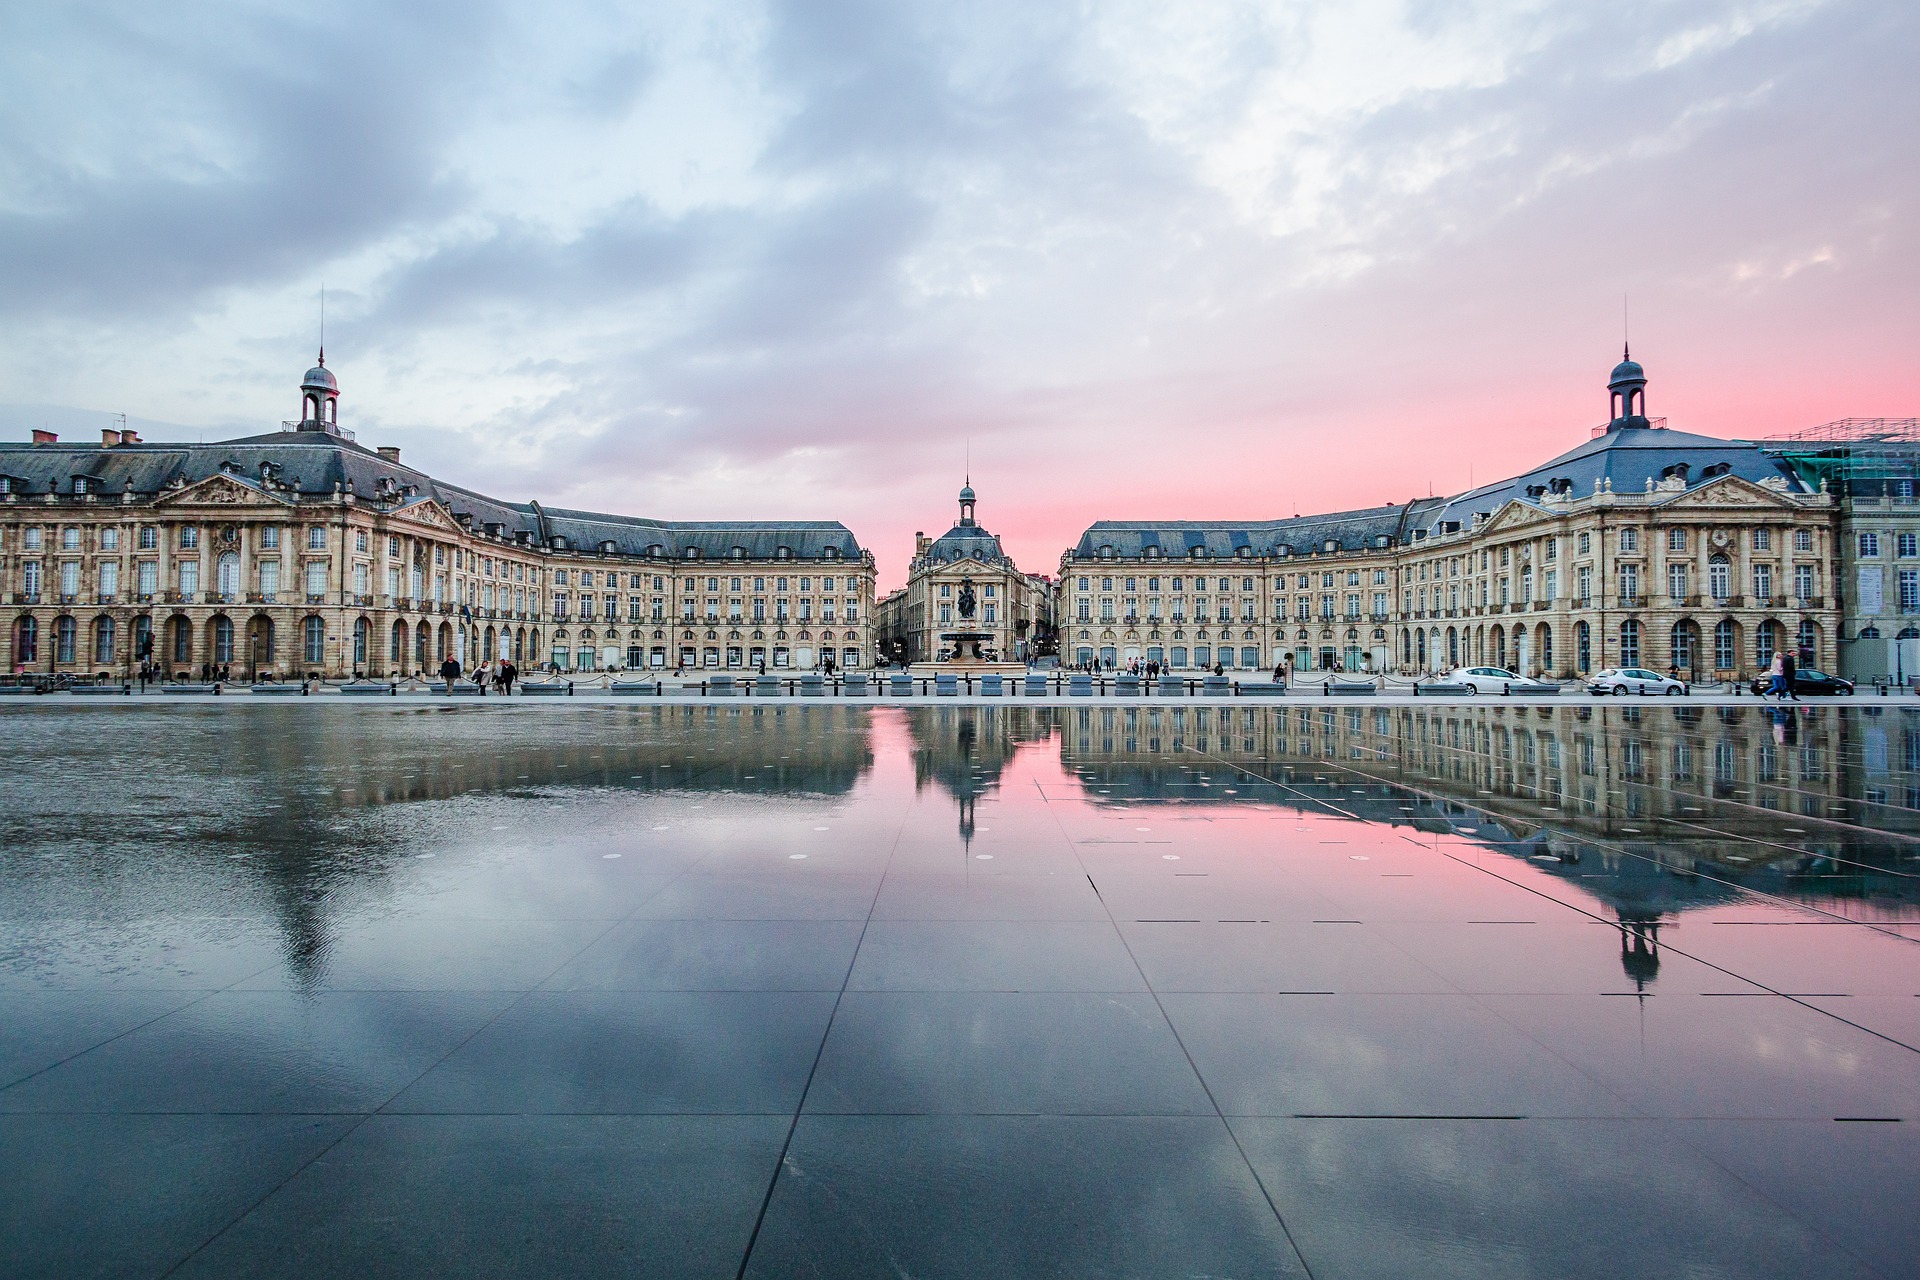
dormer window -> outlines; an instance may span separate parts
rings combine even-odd
[[[700,552],[697,546],[690,545],[684,548],[683,556],[688,561],[700,559]]]
[[[1238,558],[1250,558],[1252,553],[1251,547],[1243,545],[1237,548],[1235,553]]]
[[[616,543],[612,540],[602,540],[599,544],[599,549],[602,554],[613,554],[616,549]]]
[[[88,482],[86,478],[82,477],[76,477],[73,481],[73,493],[77,495],[84,495],[88,490]]]
[[[837,547],[829,546],[824,549],[823,558],[829,560],[834,560],[838,558],[839,550]]]
[[[1114,549],[1111,544],[1102,544],[1099,549],[1099,558],[1104,559],[1112,559],[1114,556]]]
[[[735,545],[731,548],[729,554],[731,558],[738,560],[746,558],[746,549],[742,546]]]
[[[782,561],[792,559],[792,552],[790,547],[783,545],[776,547],[774,559]]]
[[[1205,548],[1202,546],[1194,546],[1189,549],[1189,558],[1195,560],[1201,559],[1205,554]]]

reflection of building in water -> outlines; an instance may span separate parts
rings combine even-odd
[[[872,767],[871,711],[848,706],[714,705],[609,708],[611,714],[556,719],[543,715],[537,737],[497,717],[510,712],[438,708],[403,713],[418,731],[367,733],[356,715],[278,718],[272,735],[230,732],[212,736],[203,751],[214,775],[285,803],[266,811],[237,804],[219,827],[220,846],[247,851],[246,873],[255,876],[274,906],[289,972],[302,981],[317,976],[333,943],[332,903],[342,890],[375,885],[420,850],[416,847],[362,846],[367,828],[338,825],[348,812],[414,802],[509,794],[562,799],[608,792],[715,792],[794,796],[847,794]],[[319,785],[285,785],[310,774],[333,761],[352,761],[352,768]],[[584,834],[561,821],[550,834],[555,843]]]
[[[974,831],[977,800],[998,787],[1001,773],[1023,746],[1052,738],[1057,714],[1052,708],[1015,706],[944,706],[913,712],[908,721],[914,745],[916,793],[932,783],[941,786],[958,801],[959,829],[964,841],[970,841]]]
[[[1598,899],[1622,925],[1622,965],[1640,983],[1659,971],[1659,922],[1683,911],[1734,901],[1742,887],[1821,903],[1824,909],[1867,916],[1916,898],[1909,842],[1877,833],[1920,833],[1920,711],[1742,707],[1491,707],[1447,702],[1425,707],[1295,705],[1284,708],[1117,706],[1068,708],[1061,713],[1063,759],[1121,794],[1177,798],[1188,803],[1226,801],[1219,787],[1204,788],[1191,780],[1193,767],[1236,766],[1277,785],[1239,780],[1237,798],[1309,806],[1320,800],[1363,818],[1467,836],[1563,877]]]

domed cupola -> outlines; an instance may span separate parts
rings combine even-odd
[[[338,432],[337,408],[339,390],[336,378],[324,365],[324,348],[321,348],[317,365],[307,371],[301,384],[303,406],[300,425],[301,430]]]
[[[1609,379],[1611,429],[1633,426],[1643,427],[1647,425],[1644,396],[1647,378],[1643,367],[1631,358],[1630,350],[1623,346],[1623,360],[1614,367]]]
[[[976,524],[975,513],[976,495],[969,482],[963,486],[959,494],[960,517],[959,525],[971,527]]]

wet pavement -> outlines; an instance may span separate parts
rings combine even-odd
[[[690,1276],[1895,1276],[1916,1274],[1920,1126],[1920,712],[1866,707],[1077,707],[623,706],[0,706],[0,1273],[9,1277],[628,1274]]]

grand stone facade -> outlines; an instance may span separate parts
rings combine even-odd
[[[982,655],[1005,661],[1026,661],[1051,641],[1054,585],[1044,576],[1022,573],[1003,550],[998,539],[976,520],[977,497],[969,481],[959,492],[959,518],[948,531],[933,540],[918,532],[907,584],[881,602],[880,635],[892,658],[907,662],[938,661],[950,656],[940,638],[942,631],[969,630],[990,637],[981,643]],[[962,617],[961,600],[970,587],[974,608],[972,617]]]
[[[397,449],[364,449],[338,424],[338,385],[323,359],[302,380],[302,418],[268,434],[209,444],[147,444],[131,432],[105,431],[100,445],[65,445],[39,431],[32,444],[0,444],[0,594],[8,609],[0,651],[9,672],[125,674],[147,661],[172,674],[224,669],[237,678],[315,673],[380,675],[434,670],[450,655],[470,668],[486,658],[510,657],[524,667],[712,667],[865,665],[872,656],[873,558],[839,522],[669,522],[500,501],[403,466]]]
[[[1676,668],[1689,679],[1734,678],[1765,667],[1781,649],[1795,650],[1804,666],[1834,663],[1844,528],[1837,498],[1760,444],[1686,434],[1645,415],[1645,371],[1628,357],[1615,368],[1609,383],[1613,417],[1579,446],[1522,475],[1461,494],[1363,510],[1256,523],[1102,521],[1089,528],[1061,561],[1060,621],[1065,658],[1123,665],[1133,657],[1183,667],[1269,668],[1285,659],[1300,669],[1418,672],[1479,663],[1565,678],[1612,666]]]

